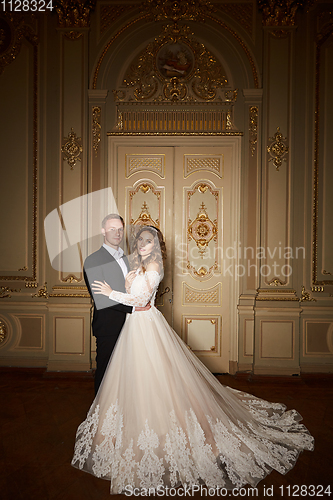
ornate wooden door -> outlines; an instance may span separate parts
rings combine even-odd
[[[160,138],[142,137],[110,137],[110,150],[112,162],[109,169],[111,186],[117,186],[117,199],[119,213],[124,215],[127,227],[139,222],[158,226],[165,236],[168,255],[163,282],[160,287],[157,303],[159,308],[169,322],[192,350],[215,373],[229,372],[229,359],[236,359],[237,353],[230,351],[237,348],[237,279],[225,271],[225,253],[228,247],[234,248],[237,234],[239,150],[239,138],[164,137]],[[159,145],[151,146],[155,141]]]

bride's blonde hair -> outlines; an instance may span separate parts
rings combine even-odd
[[[135,236],[131,245],[132,251],[130,258],[131,269],[138,269],[141,265],[144,273],[148,265],[151,262],[158,262],[160,273],[163,269],[163,263],[166,258],[166,248],[163,236],[160,230],[154,226],[142,225],[138,230]],[[151,253],[144,262],[144,265],[141,257],[138,252],[137,248],[138,244],[138,240],[142,232],[147,231],[153,236],[154,246]]]

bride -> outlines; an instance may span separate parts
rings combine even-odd
[[[314,439],[300,422],[301,416],[294,410],[285,411],[286,405],[264,401],[248,394],[222,385],[188,348],[154,306],[156,292],[163,275],[163,261],[166,255],[162,232],[151,226],[143,226],[138,231],[134,241],[133,268],[127,279],[127,294],[112,290],[108,284],[96,281],[93,285],[95,291],[123,304],[134,306],[133,314],[128,315],[99,390],[85,420],[78,428],[72,465],[111,482],[110,489],[112,494],[133,492],[137,488],[142,490],[205,485],[209,488],[239,488],[247,484],[254,486],[274,469],[284,474],[292,468],[302,450],[312,450]],[[146,311],[135,311],[135,306],[145,306],[150,300],[151,308]]]

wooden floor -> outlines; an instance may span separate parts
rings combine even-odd
[[[26,369],[0,368],[0,496],[1,500],[99,500],[110,499],[108,482],[94,477],[71,467],[74,439],[77,427],[83,421],[93,399],[93,374],[48,373],[43,369]],[[320,492],[319,486],[331,486],[331,495],[333,499],[333,375],[310,375],[299,377],[279,378],[220,375],[218,379],[222,383],[273,402],[284,402],[290,410],[294,408],[302,414],[304,423],[315,437],[315,452],[302,452],[294,469],[284,476],[274,471],[258,485],[258,492],[243,492],[236,498],[287,498],[297,491],[297,485],[315,485],[316,493]],[[301,495],[299,491],[295,498],[314,498],[314,495]],[[111,499],[126,499],[126,496],[115,495]],[[237,496],[228,492],[229,499]],[[319,498],[330,498],[326,493]]]

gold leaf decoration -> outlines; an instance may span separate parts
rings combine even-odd
[[[68,137],[63,139],[64,143],[60,150],[65,154],[64,160],[69,164],[71,169],[73,169],[77,161],[81,161],[80,155],[83,151],[81,142],[81,138],[78,138],[76,134],[71,127],[71,131],[68,135]]]

